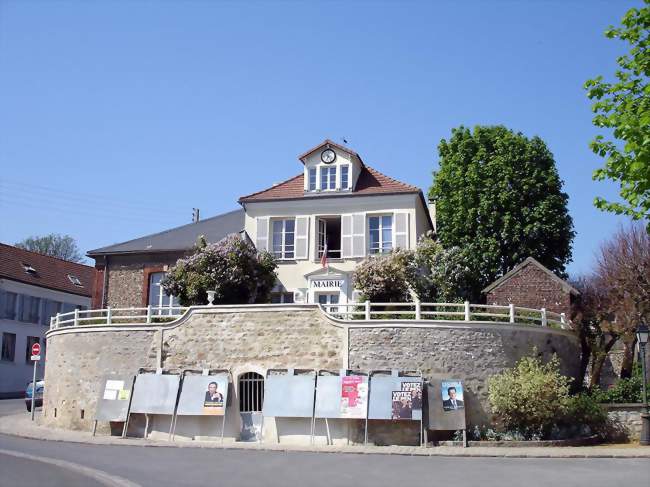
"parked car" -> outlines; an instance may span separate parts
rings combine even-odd
[[[35,407],[42,407],[43,400],[44,384],[44,380],[41,379],[36,381],[36,392],[34,398],[34,403]],[[31,405],[33,389],[33,383],[29,382],[26,389],[25,394],[25,400],[27,411],[31,413]]]

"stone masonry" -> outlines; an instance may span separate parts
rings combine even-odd
[[[136,374],[139,368],[158,368],[178,372],[184,369],[230,369],[235,385],[238,377],[245,372],[265,373],[272,368],[318,369],[337,370],[343,368],[366,371],[384,369],[419,370],[425,375],[440,374],[465,381],[468,421],[473,424],[486,424],[491,421],[487,399],[487,379],[511,366],[535,347],[546,358],[557,352],[566,375],[576,375],[579,358],[578,340],[568,331],[524,325],[472,322],[436,322],[432,321],[384,323],[357,321],[345,323],[334,320],[322,313],[317,305],[262,305],[197,307],[172,324],[90,326],[55,330],[48,333],[48,358],[45,377],[47,384],[44,403],[44,422],[49,425],[71,429],[90,429],[102,378],[109,374]],[[369,426],[370,440],[378,444],[412,444],[418,440],[418,425],[414,422],[374,422]],[[352,427],[351,438],[358,441],[363,421]]]

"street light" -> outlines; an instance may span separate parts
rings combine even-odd
[[[646,351],[645,349],[650,335],[650,331],[645,323],[641,323],[637,329],[636,335],[639,346],[640,355],[640,359],[642,366],[642,388],[643,394],[642,398],[643,402],[644,413],[641,413],[641,420],[642,426],[640,438],[640,445],[650,445],[650,412],[648,408],[647,390],[646,386],[647,382],[646,367]]]

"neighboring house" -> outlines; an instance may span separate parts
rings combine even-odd
[[[161,276],[180,257],[187,254],[200,235],[204,235],[209,243],[216,242],[228,235],[237,233],[251,240],[259,250],[266,249],[275,255],[279,263],[277,284],[272,295],[272,302],[316,302],[324,304],[346,303],[356,300],[351,279],[355,266],[368,255],[384,253],[396,248],[414,249],[419,236],[434,228],[429,208],[422,192],[419,188],[395,180],[366,165],[358,154],[347,147],[327,140],[298,157],[304,169],[295,177],[266,189],[240,198],[239,203],[243,209],[131,241],[90,251],[88,255],[96,260],[96,266],[102,277],[103,291],[94,298],[93,306],[174,306],[175,300],[164,295],[159,284]]]
[[[544,308],[548,311],[559,313],[565,313],[567,317],[571,317],[571,306],[574,298],[578,296],[579,292],[567,282],[559,277],[532,257],[528,258],[481,291],[486,297],[487,304],[506,305],[513,303],[518,306],[539,309]]]
[[[28,251],[0,243],[0,338],[1,342],[0,369],[0,397],[16,397],[24,394],[27,383],[32,380],[33,367],[30,360],[32,344],[39,342],[42,348],[40,365],[36,374],[42,379],[46,352],[45,333],[49,330],[50,318],[58,313],[70,312],[76,309],[87,309],[90,305],[95,270],[91,267]]]

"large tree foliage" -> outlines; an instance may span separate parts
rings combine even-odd
[[[252,244],[233,234],[218,243],[208,244],[200,237],[192,255],[178,260],[175,266],[171,268],[161,284],[167,293],[178,297],[182,305],[202,305],[207,303],[207,291],[215,290],[215,304],[242,304],[258,302],[268,302],[270,293],[275,283],[277,263],[271,254],[265,251],[258,253]]]
[[[619,66],[615,74],[616,82],[605,82],[601,76],[586,82],[585,87],[591,100],[595,101],[592,108],[596,115],[593,120],[594,126],[612,130],[615,141],[606,139],[600,134],[589,144],[594,153],[605,158],[605,165],[593,173],[596,180],[610,179],[618,182],[624,203],[607,201],[597,197],[595,203],[598,208],[620,214],[627,214],[636,219],[648,218],[648,232],[650,232],[650,29],[650,0],[644,0],[645,7],[630,9],[622,19],[622,24],[619,28],[610,27],[605,33],[606,37],[627,42],[630,47],[629,53],[616,59]]]
[[[469,284],[471,301],[479,301],[481,289],[530,256],[560,275],[565,275],[565,265],[571,260],[571,245],[574,235],[572,219],[567,210],[568,195],[562,191],[562,182],[556,169],[553,156],[542,139],[538,137],[528,138],[503,126],[478,126],[472,131],[462,126],[453,130],[450,140],[443,139],[439,144],[440,170],[433,172],[433,183],[428,195],[436,201],[439,239],[444,248],[460,247],[469,259],[467,263],[474,280]]]
[[[77,245],[75,240],[71,236],[52,233],[44,236],[31,236],[15,244],[16,247],[73,262],[83,262],[84,258]]]

